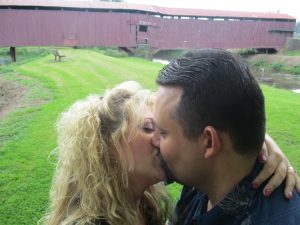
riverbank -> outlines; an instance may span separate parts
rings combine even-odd
[[[268,55],[264,54],[256,54],[258,55],[253,55],[246,58],[247,62],[248,62],[253,73],[261,83],[271,86],[284,89],[292,90],[298,94],[300,91],[300,56],[295,55],[293,56],[289,55],[277,54],[272,54]]]
[[[270,86],[285,89],[292,90],[296,93],[300,93],[300,51],[296,51],[292,52],[288,52],[287,54],[280,53],[274,54],[257,54],[249,56],[245,58],[249,64],[252,72],[257,78],[260,83]],[[170,60],[184,54],[184,51],[181,52],[177,51],[174,53],[171,51],[165,51],[157,55],[157,58],[154,58],[152,61],[156,63],[160,63],[165,65],[169,63]]]

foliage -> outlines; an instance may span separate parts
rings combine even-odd
[[[16,57],[17,61],[16,64],[20,64],[28,62],[37,58],[51,54],[51,48],[47,47],[16,47]],[[0,57],[5,63],[5,65],[10,64],[12,63],[9,52],[9,48],[0,48]]]
[[[172,49],[168,50],[160,50],[153,55],[153,58],[161,59],[165,60],[169,60],[169,61],[179,57],[187,53],[190,50],[184,49]]]
[[[299,75],[300,73],[300,65],[295,65],[291,67],[287,67],[282,63],[275,63],[271,65],[272,71],[272,72],[283,73],[287,73],[295,75]]]
[[[296,50],[292,51],[288,51],[286,54],[289,56],[300,56],[300,50]]]
[[[121,58],[122,57],[127,57],[128,55],[123,51],[121,51],[116,48],[107,48],[104,50],[104,54],[108,56]]]
[[[142,58],[150,60],[152,60],[153,57],[149,47],[148,45],[139,45],[137,49],[135,50],[134,55],[136,57]]]
[[[247,57],[251,55],[257,54],[257,50],[255,49],[239,49],[238,51],[234,51],[234,55],[235,54],[239,55],[243,57]]]
[[[291,74],[298,75],[300,75],[300,64],[293,66],[290,70]]]
[[[300,64],[292,66],[285,65],[287,64],[283,62],[276,62],[272,64],[267,63],[264,59],[261,58],[249,64],[255,70],[260,71],[262,67],[265,71],[276,73],[284,73],[296,75],[300,75],[300,71],[299,66],[300,68]],[[294,55],[299,55],[300,53],[300,51],[292,51],[294,52],[290,52],[287,54]]]
[[[261,58],[261,59],[258,60],[253,63],[253,66],[258,67],[262,67],[266,65],[266,64],[265,60]]]
[[[23,64],[12,64],[15,71],[29,78],[24,80],[20,78],[16,79],[32,91],[29,98],[34,99],[46,99],[47,103],[43,105],[20,109],[10,114],[0,121],[0,203],[0,224],[24,225],[35,224],[44,214],[48,204],[48,197],[52,174],[55,166],[48,159],[49,153],[56,147],[56,136],[54,128],[54,124],[59,114],[75,101],[92,93],[103,93],[105,89],[113,87],[118,83],[127,80],[137,80],[146,88],[156,89],[155,78],[162,65],[134,57],[119,58],[109,57],[94,50],[84,49],[63,49],[63,54],[67,55],[67,60],[60,62],[54,62],[52,54],[41,57]],[[266,108],[268,123],[268,131],[283,149],[295,168],[300,171],[300,131],[299,127],[300,121],[300,95],[288,91],[262,86],[266,99]],[[181,185],[173,184],[168,187],[173,199],[177,199]],[[0,74],[6,79],[15,79],[11,73]],[[39,84],[41,88],[36,88]]]
[[[298,22],[296,23],[295,32],[296,34],[300,34],[300,22]]]
[[[281,72],[283,70],[284,66],[282,63],[275,63],[271,65],[273,73],[274,72]]]

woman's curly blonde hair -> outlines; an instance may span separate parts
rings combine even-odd
[[[133,138],[143,118],[143,113],[146,106],[153,107],[153,97],[150,91],[141,88],[138,83],[132,81],[123,83],[105,93],[104,97],[93,95],[75,103],[66,111],[62,113],[57,122],[58,144],[56,151],[58,159],[50,194],[50,206],[47,214],[43,220],[47,225],[103,224],[116,225],[134,225],[138,223],[136,210],[128,183],[128,173],[134,169],[132,157],[124,148]],[[141,199],[140,210],[143,214],[147,224],[156,225],[164,224],[169,212],[169,199],[163,188],[163,184],[157,184],[148,188]]]

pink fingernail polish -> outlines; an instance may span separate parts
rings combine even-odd
[[[289,197],[292,198],[293,196],[293,194],[291,190],[289,193]]]
[[[254,189],[256,189],[260,186],[256,183],[252,183],[252,188]]]
[[[266,189],[264,193],[266,197],[269,197],[271,194],[271,190],[270,189]]]
[[[267,159],[265,155],[263,154],[262,154],[259,156],[259,160],[262,162],[266,161]]]

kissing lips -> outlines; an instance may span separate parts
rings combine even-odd
[[[154,148],[154,152],[155,156],[158,156],[159,158],[160,152],[158,148]]]
[[[170,170],[165,160],[164,160],[162,155],[161,154],[159,150],[157,150],[157,154],[160,160],[160,164],[163,169],[164,169],[166,177],[165,184],[166,185],[173,183],[175,180],[174,176]]]

